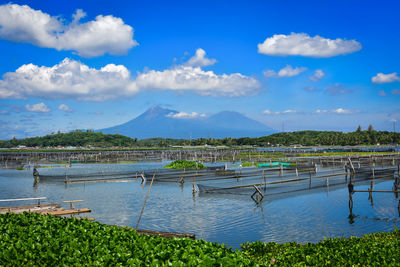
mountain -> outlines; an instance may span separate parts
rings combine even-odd
[[[179,118],[175,117],[179,112],[175,110],[166,109],[159,106],[154,106],[139,116],[123,124],[108,128],[99,130],[104,133],[117,133],[131,137],[141,139],[155,137],[193,139],[202,138],[218,138],[231,137],[235,138],[240,137],[256,137],[268,135],[275,132],[273,129],[257,121],[251,119],[237,112],[229,111],[223,111],[209,117],[201,118]]]

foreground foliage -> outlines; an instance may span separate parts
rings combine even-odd
[[[82,266],[232,266],[308,266],[312,265],[321,266],[398,266],[400,261],[400,232],[397,228],[394,232],[372,234],[361,237],[327,239],[317,244],[309,244],[287,243],[283,244],[255,242],[242,244],[242,251],[235,251],[220,244],[184,238],[180,239],[167,239],[162,237],[137,234],[132,228],[112,226],[86,220],[24,213],[26,214],[0,214],[0,266]]]
[[[261,264],[269,265],[272,264],[280,266],[312,266],[316,265],[339,266],[374,266],[378,265],[389,266],[399,266],[400,262],[400,231],[396,229],[394,232],[386,233],[376,233],[360,237],[326,239],[320,243],[314,244],[308,243],[304,245],[292,242],[283,244],[255,242],[242,244],[241,248],[243,252],[257,261]]]
[[[23,266],[31,265],[46,266],[53,266],[57,265],[72,266],[88,265],[93,266],[197,266],[255,266],[254,262],[239,251],[235,251],[222,245],[201,240],[193,240],[185,238],[179,239],[168,239],[156,236],[141,235],[136,233],[133,229],[106,225],[96,222],[71,218],[64,218],[25,213],[21,215],[11,214],[0,215],[0,265]]]
[[[176,160],[167,165],[163,166],[166,168],[173,169],[182,169],[191,170],[198,169],[202,169],[207,168],[201,163],[192,161],[182,160]]]

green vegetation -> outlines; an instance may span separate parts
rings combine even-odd
[[[255,242],[242,244],[241,248],[245,254],[252,258],[261,265],[294,266],[376,266],[380,265],[387,266],[398,266],[400,261],[400,231],[396,228],[394,232],[386,233],[376,233],[360,237],[326,239],[316,244],[308,243],[304,245],[292,242],[283,244]]]
[[[184,160],[176,160],[167,165],[163,166],[166,168],[173,169],[182,169],[191,170],[198,169],[202,169],[206,168],[202,163],[190,161]]]
[[[234,251],[222,244],[213,243],[202,240],[193,240],[185,238],[177,238],[169,239],[157,236],[151,236],[139,234],[132,228],[106,225],[83,219],[57,217],[48,215],[45,216],[33,213],[22,214],[0,214],[0,259],[1,265],[10,266],[60,266],[161,266],[302,266],[313,265],[320,266],[324,265],[333,266],[398,266],[400,259],[400,231],[396,229],[392,232],[386,233],[376,233],[360,237],[326,239],[316,244],[308,243],[304,245],[292,242],[283,244],[255,242],[242,244],[242,251]]]
[[[250,152],[248,153],[241,153],[239,156],[239,157],[244,158],[248,157],[249,158],[263,157],[266,158],[282,158],[286,157],[285,153],[281,152]]]
[[[86,131],[77,130],[69,133],[62,133],[52,134],[41,137],[37,137],[21,139],[12,139],[8,141],[0,141],[0,148],[8,148],[20,146],[33,147],[39,146],[42,147],[52,147],[61,146],[66,147],[70,146],[77,147],[75,146],[84,147],[92,146],[99,147],[111,147],[115,146],[124,147],[128,147],[135,146],[137,142],[137,139],[133,139],[122,135],[116,134],[115,135],[109,134],[104,134],[100,132]]]
[[[353,155],[364,156],[382,154],[393,154],[397,152],[326,152],[324,153],[310,153],[297,155],[300,157],[317,156],[315,157],[326,156],[344,156]]]
[[[136,147],[153,147],[171,149],[170,146],[221,146],[225,147],[240,146],[263,146],[282,145],[286,146],[293,145],[313,146],[317,145],[332,146],[375,145],[379,143],[383,145],[400,143],[400,133],[396,133],[385,131],[375,131],[371,125],[368,130],[362,131],[360,127],[354,132],[347,133],[331,131],[304,131],[277,133],[272,135],[255,138],[243,137],[245,138],[225,138],[221,139],[205,138],[200,138],[195,140],[191,140],[164,138],[152,138],[140,140],[134,139],[117,134],[113,135],[99,132],[77,130],[69,133],[59,133],[38,137],[22,139],[14,139],[7,141],[0,141],[0,148],[9,148],[22,145],[28,147],[33,147],[37,146],[44,147],[68,146],[83,147],[127,147],[131,148]]]
[[[356,145],[375,145],[378,143],[383,144],[400,143],[400,133],[396,133],[385,131],[376,131],[370,129],[370,131],[360,131],[362,130],[347,133],[330,131],[299,131],[295,132],[279,133],[268,136],[257,138],[255,144],[259,145],[268,143],[272,144],[291,145],[299,144],[308,146],[315,145],[340,145],[344,146],[349,145],[353,146]]]
[[[193,240],[185,238],[177,239],[167,239],[162,237],[137,234],[133,229],[125,227],[111,226],[87,220],[71,218],[65,218],[24,213],[19,215],[13,214],[6,214],[0,215],[0,265],[11,266],[111,266],[239,266],[255,266],[254,262],[239,251],[235,251],[220,244],[207,242],[203,240]]]

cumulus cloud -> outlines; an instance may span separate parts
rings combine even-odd
[[[205,57],[206,53],[203,49],[200,48],[196,50],[195,55],[188,60],[185,64],[186,66],[199,67],[212,65],[216,63],[218,61],[215,59],[209,59]]]
[[[318,114],[323,114],[328,112],[328,110],[324,110],[318,109],[314,112]]]
[[[168,117],[178,119],[189,119],[202,118],[206,116],[205,114],[200,114],[196,112],[189,113],[183,112],[179,112],[177,113],[171,113],[166,116]]]
[[[261,85],[256,79],[239,73],[218,75],[211,71],[203,71],[200,67],[182,66],[177,66],[173,68],[160,71],[152,70],[138,75],[135,81],[136,86],[142,90],[168,90],[189,91],[193,91],[200,95],[211,96],[229,96],[231,97],[249,95],[255,94]]]
[[[265,70],[263,73],[265,77],[276,77],[280,78],[287,77],[291,77],[296,76],[303,72],[307,70],[307,68],[305,67],[297,67],[293,68],[292,66],[288,65],[287,66],[283,68],[277,72],[273,70]]]
[[[0,98],[26,98],[31,96],[45,98],[75,98],[79,100],[102,101],[122,96],[132,95],[136,93],[137,89],[131,85],[130,76],[130,72],[122,65],[108,64],[100,69],[90,68],[80,62],[66,58],[61,63],[57,64],[52,67],[38,66],[31,64],[23,65],[14,72],[6,73],[0,81]]]
[[[390,83],[398,81],[400,81],[400,77],[398,76],[396,72],[389,74],[378,73],[376,76],[372,77],[371,81],[374,83],[380,84],[385,83]]]
[[[318,69],[319,70],[316,70],[312,76],[309,76],[309,79],[315,82],[316,82],[322,79],[325,75],[325,74],[322,70]]]
[[[393,89],[392,91],[391,89],[391,94],[394,95],[400,95],[400,89]]]
[[[14,72],[5,73],[0,81],[0,99],[36,97],[47,99],[53,98],[72,98],[83,101],[104,101],[115,98],[131,96],[145,90],[164,90],[191,91],[201,95],[216,96],[225,96],[232,97],[256,94],[261,86],[257,79],[237,73],[229,74],[217,74],[212,71],[205,71],[199,67],[180,65],[164,70],[149,70],[142,73],[138,73],[136,78],[132,77],[128,69],[122,65],[109,64],[99,69],[91,68],[80,62],[66,58],[61,62],[51,67],[41,66],[30,64],[23,65]]]
[[[324,58],[349,54],[360,50],[362,47],[360,43],[354,40],[347,40],[338,38],[336,39],[328,39],[317,35],[317,36],[312,37],[305,33],[291,33],[290,35],[278,34],[268,38],[262,43],[258,44],[258,52],[262,54],[273,56],[281,56],[296,55],[310,57]]]
[[[133,28],[125,24],[121,18],[117,18],[111,15],[104,16],[99,15],[93,20],[84,23],[80,23],[80,19],[86,16],[86,13],[78,9],[74,15],[72,22],[68,24],[64,24],[64,20],[57,16],[52,16],[39,10],[35,10],[26,5],[10,4],[0,5],[0,39],[31,44],[41,47],[52,48],[59,50],[69,50],[74,51],[83,57],[92,57],[104,55],[106,53],[113,55],[117,55],[126,54],[128,50],[138,44],[133,38]]]
[[[351,90],[342,85],[338,83],[336,83],[331,85],[330,85],[324,88],[324,91],[332,96],[341,95],[346,94],[352,92]]]
[[[50,108],[46,107],[48,106],[42,102],[40,103],[31,105],[27,104],[25,107],[27,111],[41,113],[47,113],[51,111]]]
[[[70,107],[65,104],[62,104],[58,106],[58,110],[64,111],[67,112],[73,112],[73,111]]]

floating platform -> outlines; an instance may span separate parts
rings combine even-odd
[[[144,234],[156,236],[159,236],[167,238],[175,238],[173,237],[180,238],[186,238],[195,239],[195,234],[184,233],[170,232],[163,232],[148,230],[141,230],[139,229],[135,231],[140,234]]]
[[[82,213],[86,213],[91,212],[91,210],[87,208],[82,208],[84,209],[73,209],[67,210],[61,209],[53,211],[45,211],[40,213],[43,215],[53,215],[57,216],[68,215],[78,214]]]
[[[46,199],[46,197],[40,197],[38,198],[32,198],[10,199],[0,200],[0,202],[30,201],[35,200],[39,202],[35,205],[26,205],[7,207],[0,207],[0,214],[10,213],[14,213],[19,214],[26,212],[35,213],[39,213],[43,215],[49,214],[59,216],[65,215],[69,215],[92,212],[89,208],[76,209],[74,208],[73,203],[79,202],[83,202],[83,200],[79,200],[63,201],[65,203],[70,203],[70,209],[65,209],[61,207],[58,203],[45,204],[41,204],[40,201]]]
[[[56,210],[61,208],[59,204],[42,204],[40,205],[26,205],[22,206],[6,207],[0,207],[0,214],[10,213],[14,213],[19,214],[25,212],[34,212],[38,213],[49,212],[57,211]]]

